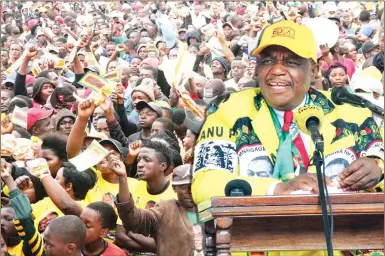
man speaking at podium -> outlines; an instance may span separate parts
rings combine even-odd
[[[282,21],[266,27],[261,36],[259,46],[251,53],[255,56],[259,56],[256,72],[259,78],[259,88],[234,93],[227,97],[209,113],[199,136],[195,151],[192,191],[194,200],[198,204],[216,196],[225,196],[224,189],[227,183],[234,179],[243,179],[250,183],[252,188],[252,195],[270,195],[289,194],[299,190],[318,193],[318,187],[312,158],[315,147],[310,136],[301,131],[293,120],[293,113],[302,106],[314,106],[322,110],[323,120],[320,131],[323,136],[326,173],[329,185],[339,192],[365,190],[380,191],[383,186],[383,143],[382,138],[369,110],[346,104],[338,105],[333,103],[329,92],[315,90],[311,87],[319,68],[316,63],[318,46],[311,30],[291,21]],[[325,255],[321,253],[308,255]]]

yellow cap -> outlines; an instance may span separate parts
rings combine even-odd
[[[372,77],[376,79],[380,80],[382,79],[382,75],[380,71],[374,66],[369,66],[371,67],[368,67],[362,70],[360,73],[361,76],[367,76]]]
[[[317,62],[317,55],[318,47],[314,36],[312,31],[308,28],[302,25],[297,24],[289,20],[278,22],[265,28],[265,30],[263,31],[259,46],[254,50],[253,49],[252,55],[255,56],[259,55],[266,47],[274,45],[282,46],[288,49],[296,54],[301,57],[306,58],[310,58]]]

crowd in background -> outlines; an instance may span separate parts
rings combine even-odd
[[[336,34],[312,28],[323,37],[330,37],[332,44],[320,44],[317,59],[320,69],[312,84],[313,88],[326,91],[336,87],[344,87],[382,107],[384,103],[384,46],[383,2],[342,2],[230,1],[218,2],[196,1],[142,1],[76,1],[2,1],[0,18],[1,30],[1,175],[2,181],[1,246],[4,255],[204,255],[203,230],[196,213],[196,207],[191,195],[191,179],[190,168],[194,158],[193,149],[206,115],[214,110],[228,94],[259,87],[256,71],[260,59],[251,55],[264,28],[270,24],[286,19],[310,28],[313,19],[335,28]],[[79,156],[85,165],[97,158],[103,155],[98,162],[80,171],[74,159]],[[377,124],[383,127],[383,117],[374,115]],[[105,84],[97,88],[99,80]]]

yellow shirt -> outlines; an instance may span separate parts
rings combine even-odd
[[[10,256],[24,256],[23,249],[22,251],[23,247],[23,239],[20,243],[15,246],[12,247],[8,247],[8,252]]]
[[[44,199],[36,203],[31,205],[32,207],[32,215],[33,215],[35,219],[34,223],[37,230],[39,230],[38,227],[41,221],[45,218],[52,214],[56,215],[56,217],[62,216],[63,214],[52,201],[49,197],[45,197]],[[83,200],[81,201],[77,201],[82,207],[83,208],[87,206],[88,202],[89,201]]]
[[[97,170],[92,168],[95,172],[97,176],[97,181],[93,189],[92,189],[87,193],[86,200],[90,203],[94,202],[101,201],[105,202],[113,206],[117,214],[117,210],[114,203],[114,199],[119,192],[119,184],[114,184],[107,181],[102,177],[102,173]],[[127,178],[127,181],[130,191],[134,191],[137,185],[138,180],[131,178]],[[109,234],[107,234],[106,240],[113,243],[115,241],[115,237],[116,231],[114,230],[110,230]],[[117,225],[122,225],[122,222],[118,216]]]
[[[144,209],[152,208],[159,200],[164,199],[162,200],[173,199],[177,199],[177,196],[172,187],[171,182],[166,190],[160,194],[156,195],[152,195],[148,193],[147,188],[147,183],[144,181],[139,181],[133,194],[133,198],[135,203],[135,206],[139,208]]]
[[[99,171],[94,169],[95,172],[97,176],[97,181],[93,189],[92,189],[87,193],[86,200],[90,203],[98,201],[103,201],[108,203],[115,207],[113,200],[119,192],[119,184],[114,184],[109,182],[104,179],[103,180],[102,173]],[[127,178],[127,182],[129,187],[130,192],[135,191],[138,182],[139,181],[133,178]]]

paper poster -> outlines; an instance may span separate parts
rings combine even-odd
[[[11,122],[24,128],[27,129],[27,109],[21,108],[17,106],[16,106],[12,114],[11,121]]]
[[[95,140],[94,140],[86,150],[77,156],[69,160],[77,169],[79,171],[83,171],[94,166],[104,159],[108,154],[110,152],[103,147]]]
[[[119,82],[121,81],[121,71],[119,70],[115,70],[115,71],[108,73],[103,76],[104,78],[112,81]]]
[[[100,93],[102,88],[106,85],[108,85],[108,80],[90,71],[86,73],[78,83],[83,86],[90,89],[95,92],[99,92]]]

